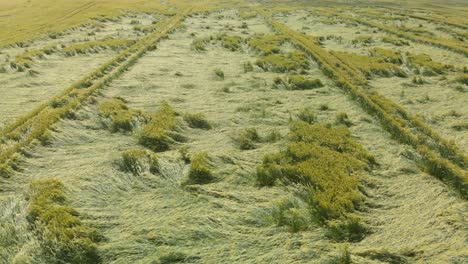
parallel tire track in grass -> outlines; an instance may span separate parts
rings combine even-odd
[[[353,70],[350,69],[331,53],[321,47],[310,37],[292,30],[285,25],[273,19],[270,14],[257,7],[255,10],[266,19],[269,24],[278,31],[286,35],[300,48],[309,54],[319,63],[321,69],[326,75],[335,80],[338,86],[351,95],[353,99],[357,101],[365,111],[377,117],[383,126],[391,135],[402,143],[410,145],[416,150],[419,156],[416,160],[419,166],[425,171],[449,184],[454,186],[465,199],[468,198],[468,174],[466,170],[468,163],[468,159],[462,151],[458,149],[454,143],[443,138],[436,132],[431,129],[421,118],[414,116],[394,102],[375,92],[367,89],[362,89],[362,80],[352,75]]]
[[[155,49],[155,43],[166,36],[181,22],[183,18],[191,12],[193,8],[188,8],[160,24],[160,30],[153,33],[143,38],[115,57],[103,65],[73,84],[61,93],[17,120],[0,131],[0,175],[7,176],[15,162],[16,154],[31,143],[34,140],[40,137],[54,124],[62,118],[70,114],[72,110],[77,107],[91,95],[124,73],[126,69],[133,65],[146,51]]]
[[[419,36],[406,32],[400,31],[399,29],[386,25],[367,20],[360,17],[356,17],[339,13],[334,11],[320,9],[320,13],[321,12],[330,16],[336,16],[341,18],[341,19],[354,21],[361,24],[372,27],[378,28],[386,32],[397,36],[403,38],[423,44],[446,49],[454,52],[462,54],[466,57],[468,57],[468,48],[461,46],[465,43],[459,43],[451,41],[427,37]]]

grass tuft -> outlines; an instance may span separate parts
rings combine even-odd
[[[204,152],[194,154],[191,158],[191,164],[187,182],[187,184],[205,184],[213,181],[214,177],[211,171],[209,161],[208,154]]]
[[[121,169],[126,172],[130,172],[136,176],[143,174],[145,171],[149,171],[153,174],[159,172],[159,164],[158,157],[154,154],[146,150],[142,149],[130,149],[123,152],[122,153]]]
[[[195,113],[193,114],[189,113],[185,113],[183,117],[184,121],[192,128],[207,129],[211,129],[211,125],[206,119],[205,115],[202,113]]]
[[[243,130],[239,133],[238,140],[237,138],[240,150],[249,150],[254,149],[258,146],[255,144],[261,141],[261,139],[256,129],[257,128],[248,128]]]

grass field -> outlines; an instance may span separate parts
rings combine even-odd
[[[468,57],[468,5],[463,1],[438,2],[434,1],[303,1],[148,1],[126,0],[78,1],[0,0],[0,171],[0,263],[398,263],[468,263],[467,223],[468,213]]]

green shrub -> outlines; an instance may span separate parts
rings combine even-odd
[[[361,200],[361,195],[358,189],[359,185],[354,175],[365,170],[375,160],[362,147],[351,138],[349,131],[346,127],[331,127],[324,125],[312,125],[302,122],[292,123],[288,146],[283,151],[273,154],[265,155],[262,166],[257,167],[256,181],[259,186],[270,186],[280,181],[286,184],[301,184],[307,188],[309,195],[308,204],[315,218],[320,222],[325,222],[330,219],[338,219],[345,218]]]
[[[382,38],[382,42],[393,44],[397,46],[411,45],[409,43],[409,42],[400,38],[392,36],[386,36]]]
[[[352,43],[355,44],[363,44],[368,45],[373,43],[373,40],[371,36],[363,35],[361,36],[359,36],[352,40]]]
[[[329,110],[329,106],[326,104],[322,104],[319,106],[319,110],[322,111],[324,111]]]
[[[169,149],[170,145],[176,141],[180,141],[182,139],[175,133],[170,133],[175,130],[177,125],[176,118],[176,112],[164,101],[161,106],[159,111],[151,117],[149,123],[144,126],[139,137],[139,143],[144,146],[152,150],[157,152],[161,151],[165,151]]]
[[[267,142],[275,142],[281,139],[282,137],[281,133],[276,129],[272,129],[267,135],[264,140]]]
[[[219,69],[215,69],[214,72],[217,78],[221,80],[224,80],[225,79],[225,75],[223,71],[222,70],[218,68]]]
[[[187,182],[189,184],[203,184],[208,183],[214,180],[214,177],[212,173],[210,168],[211,166],[209,163],[209,159],[207,153],[201,152],[203,153],[197,153],[192,156],[190,169]]]
[[[258,59],[255,64],[264,70],[269,71],[282,73],[296,70],[305,69],[309,69],[309,61],[306,54],[300,51],[294,51],[294,52],[283,54],[272,54],[264,56]]]
[[[192,49],[196,50],[197,51],[206,51],[206,43],[208,43],[209,39],[203,38],[198,38],[193,40],[191,45]]]
[[[459,74],[456,78],[456,82],[466,85],[468,85],[468,74],[466,73],[462,73],[464,74]]]
[[[350,217],[346,220],[341,220],[331,221],[327,223],[328,228],[327,233],[328,238],[338,242],[342,242],[344,241],[351,242],[357,242],[363,239],[368,232],[367,227],[362,224],[359,218],[355,217]]]
[[[417,72],[419,72],[426,76],[433,76],[438,74],[442,74],[446,73],[447,70],[451,68],[450,66],[437,62],[433,61],[431,57],[429,55],[425,54],[413,54],[409,53],[407,57],[409,66],[415,68]]]
[[[302,75],[289,75],[287,78],[287,82],[289,83],[292,90],[302,90],[318,88],[323,87],[323,86],[322,82],[318,79],[308,79],[306,78]]]
[[[240,49],[241,49],[241,45],[243,40],[242,37],[238,36],[231,36],[223,34],[224,35],[220,35],[218,38],[221,42],[222,47],[223,47],[230,50],[231,51],[236,51]]]
[[[201,113],[193,113],[195,114],[186,113],[183,117],[184,121],[187,122],[188,125],[193,128],[207,129],[211,129],[211,125],[210,124],[206,119],[205,115]]]
[[[261,139],[256,129],[254,128],[249,128],[242,130],[239,134],[238,139],[238,143],[241,150],[248,150],[255,149],[256,147],[256,143],[261,141]]]
[[[350,121],[348,116],[345,112],[341,112],[336,115],[336,124],[340,124],[349,127],[353,125],[352,121],[351,120]]]
[[[313,124],[313,123],[317,122],[317,116],[315,112],[309,107],[305,107],[307,108],[302,108],[299,112],[297,116],[299,119],[300,120],[305,122],[309,124]]]
[[[287,226],[290,232],[297,232],[305,230],[310,226],[310,216],[308,211],[302,201],[297,198],[293,197],[289,197],[280,200],[276,202],[271,211],[271,215],[274,222],[277,226]]]
[[[252,72],[254,69],[252,64],[249,60],[249,62],[245,62],[243,65],[244,71],[245,73],[250,72]]]
[[[349,264],[353,263],[351,258],[351,254],[348,249],[348,247],[344,247],[344,248],[340,250],[340,255],[334,257],[325,262],[325,264]]]
[[[122,158],[121,169],[124,171],[130,172],[136,176],[140,175],[146,171],[150,171],[151,173],[155,173],[159,172],[159,162],[157,156],[143,149],[130,149],[122,152]]]
[[[105,101],[99,105],[98,110],[100,115],[111,120],[112,124],[111,130],[115,132],[120,131],[132,131],[134,127],[135,123],[140,116],[141,112],[134,110],[128,108],[124,100],[120,98],[116,98]]]
[[[263,55],[268,55],[276,53],[279,53],[281,49],[281,45],[287,41],[287,37],[282,35],[256,35],[248,40],[248,42],[249,46],[258,51]]]
[[[41,246],[45,252],[50,263],[74,263],[78,264],[87,263],[100,263],[101,260],[98,254],[96,243],[100,238],[95,229],[87,228],[81,223],[78,212],[67,204],[63,183],[55,179],[45,180],[35,181],[30,184],[28,214],[27,219],[30,224],[32,229],[36,230],[39,234]]]

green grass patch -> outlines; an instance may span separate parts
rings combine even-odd
[[[403,39],[393,36],[385,36],[382,38],[382,42],[392,44],[398,46],[409,46],[410,44],[409,42]]]
[[[268,71],[281,73],[299,70],[309,69],[309,62],[308,58],[306,54],[300,51],[294,51],[289,53],[283,54],[271,54],[260,58],[254,63],[265,71]]]
[[[322,223],[335,219],[348,219],[350,214],[354,211],[356,205],[361,202],[362,196],[358,189],[360,185],[356,175],[364,172],[374,161],[373,157],[359,144],[352,139],[349,130],[345,127],[331,127],[330,125],[318,124],[311,125],[304,122],[292,123],[288,146],[281,152],[265,155],[262,165],[258,167],[256,177],[259,186],[270,186],[280,181],[286,184],[302,184],[308,191],[307,201],[316,220]]]
[[[204,152],[200,152],[202,153],[197,153],[192,155],[190,169],[186,184],[205,184],[213,181],[214,177],[212,172],[208,154]]]
[[[237,141],[238,145],[241,150],[249,150],[254,149],[257,147],[256,143],[260,142],[261,138],[256,128],[246,128],[241,131],[238,136]]]
[[[130,172],[137,176],[142,174],[146,171],[149,171],[154,174],[159,172],[159,163],[158,158],[155,154],[143,149],[130,149],[122,152],[122,158],[120,166],[123,171]]]
[[[462,84],[467,85],[468,85],[468,73],[462,73],[464,74],[460,74],[456,76],[455,81]]]
[[[183,136],[182,136],[175,131],[177,127],[177,114],[174,109],[165,102],[163,102],[158,112],[150,117],[150,121],[144,126],[139,136],[139,143],[144,146],[156,152],[165,151],[169,149],[170,145],[178,141],[182,141],[184,140]]]
[[[187,113],[183,115],[183,117],[184,121],[192,128],[207,129],[211,129],[211,125],[206,119],[205,115],[202,113],[196,113],[190,114],[192,113]]]
[[[440,63],[432,60],[432,59],[429,55],[425,54],[413,54],[409,53],[407,57],[409,66],[413,68],[417,73],[421,73],[426,76],[433,76],[443,74],[447,72],[448,70],[452,68],[451,66]]]
[[[302,75],[289,75],[287,78],[287,83],[289,84],[289,88],[293,90],[305,90],[323,87],[324,86],[320,79],[311,79],[306,77]]]
[[[263,55],[268,55],[273,54],[280,53],[281,49],[281,45],[287,41],[287,38],[283,35],[256,35],[251,38],[248,41],[249,46]]]
[[[35,181],[30,184],[28,214],[27,219],[30,224],[32,229],[36,230],[41,243],[41,246],[47,256],[49,263],[73,263],[80,264],[101,262],[97,248],[96,243],[99,239],[96,230],[84,226],[79,217],[79,213],[69,205],[65,196],[65,189],[62,183],[56,179]]]
[[[103,40],[91,41],[89,42],[72,44],[63,49],[62,52],[67,56],[73,56],[79,54],[96,53],[104,49],[111,49],[115,51],[126,48],[136,43],[136,40],[132,39],[105,39]]]
[[[132,131],[138,119],[141,115],[141,111],[134,110],[127,107],[126,103],[123,99],[119,98],[115,98],[113,99],[107,100],[101,103],[98,108],[99,113],[102,117],[110,119],[111,123],[111,129],[113,132],[122,131]]]

